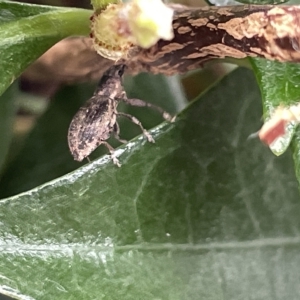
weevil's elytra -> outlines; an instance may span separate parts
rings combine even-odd
[[[102,77],[94,94],[79,110],[72,119],[68,133],[68,142],[71,153],[76,161],[81,161],[102,144],[106,146],[110,152],[114,163],[120,166],[119,162],[114,155],[114,150],[106,141],[110,136],[112,132],[121,143],[126,141],[119,139],[119,127],[117,120],[117,116],[123,116],[129,119],[140,127],[145,137],[151,142],[155,141],[148,131],[145,130],[139,120],[133,116],[123,113],[118,113],[117,108],[118,102],[123,101],[133,106],[146,107],[150,107],[159,111],[166,120],[173,121],[172,117],[166,112],[159,107],[138,99],[128,99],[122,85],[122,78],[125,69],[125,65],[114,65],[107,70]]]

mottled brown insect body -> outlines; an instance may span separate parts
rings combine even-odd
[[[81,108],[74,117],[70,125],[68,137],[69,147],[75,160],[82,161],[86,157],[101,144],[101,142],[108,139],[116,121],[116,116],[114,112],[116,108],[116,106],[113,100],[109,100],[101,97],[93,96],[84,107]],[[100,135],[102,139],[99,139]]]
[[[145,130],[140,122],[133,116],[123,113],[117,111],[117,105],[121,100],[131,105],[143,107],[151,107],[159,111],[167,121],[173,120],[171,116],[160,108],[151,104],[138,99],[128,99],[122,85],[122,76],[126,65],[115,65],[110,68],[104,73],[94,94],[86,103],[83,107],[81,107],[72,120],[69,128],[68,137],[68,142],[71,153],[76,161],[81,161],[102,144],[106,146],[110,152],[114,163],[120,166],[118,161],[114,154],[114,150],[106,141],[110,136],[112,132],[116,139],[122,142],[127,142],[119,138],[119,126],[117,122],[117,116],[122,116],[128,118],[140,127],[149,142],[154,142],[152,136]]]
[[[110,68],[103,76],[100,81],[97,89],[92,98],[88,100],[84,106],[80,108],[74,117],[69,127],[68,140],[70,150],[75,160],[81,161],[86,157],[108,138],[113,130],[116,123],[117,107],[118,102],[114,99],[124,97],[124,92],[121,81],[121,77],[124,71],[124,65],[118,65]]]

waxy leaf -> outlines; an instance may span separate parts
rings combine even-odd
[[[264,107],[264,111],[266,116],[268,116],[270,111],[276,107],[281,104],[288,106],[299,102],[300,96],[300,64],[274,62],[263,59],[251,59],[255,74],[259,84],[261,90]]]
[[[147,143],[142,136],[117,149],[122,168],[115,167],[107,155],[86,165],[71,173],[25,193],[0,201],[0,288],[14,290],[33,299],[200,299],[228,300],[247,299],[266,300],[299,298],[300,239],[300,206],[299,195],[290,152],[277,158],[257,139],[247,140],[248,136],[261,126],[260,95],[253,74],[247,69],[238,69],[210,89],[180,115],[175,123],[164,123],[152,130],[156,144]]]
[[[0,61],[0,75],[1,79],[0,86],[0,94],[2,94],[5,90],[21,73],[29,64],[33,62],[53,45],[62,39],[72,35],[87,35],[89,32],[89,18],[92,11],[72,8],[63,8],[43,6],[39,6],[9,1],[0,1]]]
[[[291,105],[298,104],[300,100],[300,64],[284,63],[269,61],[261,59],[251,59],[255,74],[261,91],[264,111],[265,118],[268,118],[272,113],[274,109],[280,105],[288,107]],[[299,166],[300,158],[298,149],[300,148],[299,139],[296,137],[294,141],[294,151],[295,167],[298,179],[300,183],[300,173]],[[280,144],[279,154],[283,153],[289,146],[295,131],[295,126],[290,126],[289,134]]]

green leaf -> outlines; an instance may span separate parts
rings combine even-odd
[[[278,105],[288,106],[299,103],[300,97],[300,65],[291,63],[283,63],[259,59],[251,59],[255,74],[261,90],[265,117],[267,119]],[[282,154],[289,146],[294,135],[296,127],[295,125],[288,126],[288,132],[287,136],[281,139],[272,149],[275,154]],[[299,166],[300,157],[297,150],[299,147],[298,143],[299,139],[297,137],[294,141],[294,155],[296,171],[298,175],[298,180],[300,181],[298,166]]]
[[[263,100],[264,110],[265,115],[268,116],[270,112],[276,107],[281,104],[286,105],[291,105],[299,102],[300,96],[300,65],[293,63],[283,63],[256,58],[251,60],[255,73],[257,79],[261,90]]]
[[[12,85],[0,98],[0,174],[2,170],[6,157],[8,153],[10,144],[12,137],[13,127],[13,123],[15,118],[16,106],[16,85]]]
[[[300,134],[299,127],[295,132],[291,147],[293,152],[294,164],[294,165],[296,176],[298,180],[298,181],[300,185]]]
[[[35,299],[188,299],[252,299],[261,300],[286,299],[299,299],[300,239],[300,201],[290,153],[277,158],[257,140],[247,140],[248,136],[260,127],[261,108],[259,91],[252,73],[245,69],[238,69],[209,90],[180,115],[175,123],[165,123],[152,130],[157,144],[148,144],[142,136],[117,150],[122,167],[118,168],[105,156],[71,173],[28,192],[0,201],[0,286],[16,290]]]
[[[21,73],[26,67],[40,56],[53,45],[60,40],[71,35],[87,35],[89,32],[89,19],[91,11],[81,9],[40,6],[20,3],[7,1],[0,1],[0,50],[0,75],[1,79],[0,86],[0,94],[2,94],[5,90]]]

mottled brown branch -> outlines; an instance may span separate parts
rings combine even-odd
[[[300,27],[298,23],[300,19],[300,8],[296,6],[263,6],[253,5],[251,6],[214,7],[191,8],[175,6],[173,25],[175,36],[171,41],[160,40],[157,44],[148,49],[136,47],[131,51],[129,58],[125,62],[130,73],[147,72],[169,74],[183,73],[187,71],[201,67],[206,61],[216,58],[233,57],[233,58],[258,57],[285,62],[300,62]],[[51,49],[26,71],[25,77],[40,81],[75,82],[89,80],[95,80],[101,77],[104,71],[114,63],[96,54],[89,38],[78,37],[65,40],[56,45]]]
[[[300,8],[296,6],[262,6],[254,5],[252,6],[211,7],[180,9],[175,10],[173,25],[175,36],[173,40],[169,41],[160,40],[157,44],[149,49],[136,49],[129,64],[132,63],[132,70],[139,72],[146,70],[153,73],[174,74],[183,72],[201,67],[205,61],[215,58],[234,57],[232,58],[258,57],[285,62],[300,62],[300,27],[298,23],[300,19]]]

